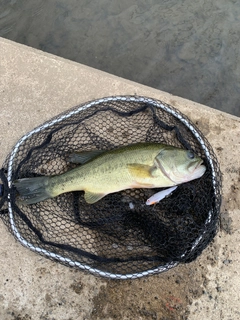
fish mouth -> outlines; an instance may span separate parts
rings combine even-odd
[[[199,168],[203,168],[201,169],[205,168],[206,171],[206,168],[204,164],[203,165],[204,161],[201,159],[202,160],[198,162],[195,167],[195,170]]]
[[[195,169],[196,169],[202,165],[203,164],[203,160],[201,159],[202,160],[198,161],[195,167]]]
[[[203,160],[202,160],[197,163],[193,172],[193,179],[199,178],[204,174],[206,170],[206,166],[203,164]]]

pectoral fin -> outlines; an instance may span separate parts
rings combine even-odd
[[[137,178],[149,178],[154,177],[154,172],[156,169],[156,167],[155,166],[151,166],[139,164],[129,164],[128,167],[128,169],[133,178],[137,180]]]
[[[84,197],[86,202],[90,204],[92,204],[98,201],[104,197],[105,195],[106,194],[102,194],[94,193],[89,191],[85,191]]]

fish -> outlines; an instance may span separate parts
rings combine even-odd
[[[17,190],[21,201],[28,205],[56,197],[64,193],[76,191],[84,191],[84,195],[85,201],[89,204],[93,204],[109,194],[132,188],[157,188],[170,187],[199,178],[204,174],[206,169],[201,158],[196,155],[190,150],[185,150],[174,146],[150,142],[144,143],[137,143],[106,151],[99,150],[79,152],[76,152],[69,156],[69,160],[81,165],[62,174],[53,176],[45,176],[17,179],[13,183]]]
[[[147,199],[146,204],[147,205],[151,205],[155,204],[159,202],[164,198],[172,193],[178,186],[174,186],[169,188],[168,189],[162,190],[154,194],[149,198]]]

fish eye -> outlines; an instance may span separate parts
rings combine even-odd
[[[194,159],[195,156],[193,152],[189,150],[188,152],[187,150],[187,155],[189,159]]]

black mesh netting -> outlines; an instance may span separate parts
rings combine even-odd
[[[71,266],[75,266],[98,274],[116,278],[123,278],[137,277],[166,270],[181,262],[185,263],[194,260],[211,241],[216,232],[221,199],[220,191],[221,179],[219,167],[211,146],[195,126],[184,116],[172,107],[159,101],[141,97],[110,97],[81,105],[47,122],[24,136],[15,146],[5,162],[1,171],[1,179],[4,186],[4,193],[0,203],[2,218],[16,238],[24,245],[37,252]],[[147,141],[163,143],[192,150],[203,159],[207,169],[202,178],[181,185],[171,196],[164,199],[157,205],[149,206],[145,205],[146,199],[161,189],[132,189],[108,195],[95,204],[87,204],[83,197],[83,192],[66,193],[55,198],[31,205],[17,204],[15,187],[9,187],[14,179],[44,175],[54,175],[62,173],[76,166],[67,161],[68,154],[76,150],[90,150],[94,149],[107,150],[134,143]]]

